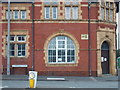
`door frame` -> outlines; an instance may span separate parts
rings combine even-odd
[[[102,72],[101,61],[101,46],[104,41],[107,41],[109,45],[109,74],[116,75],[117,74],[116,65],[116,50],[114,41],[110,40],[112,39],[107,38],[103,38],[100,40],[98,40],[97,45],[97,76],[103,76]]]
[[[109,74],[110,72],[110,52],[109,54],[110,48],[109,43],[106,41],[104,41],[101,46],[101,62],[102,74]],[[104,48],[103,46],[102,48],[103,44],[106,44],[108,46]],[[106,60],[107,60],[107,61],[106,62]]]

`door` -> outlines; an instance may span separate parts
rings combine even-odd
[[[104,42],[103,43],[101,47],[101,64],[102,70],[102,74],[109,74],[109,45],[106,41]]]

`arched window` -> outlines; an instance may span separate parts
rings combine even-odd
[[[73,41],[68,37],[64,36],[58,36],[56,37],[55,37],[49,42],[48,47],[48,63],[75,63],[75,45]]]

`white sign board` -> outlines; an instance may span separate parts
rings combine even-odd
[[[12,65],[12,67],[28,67],[28,65]]]
[[[84,40],[88,40],[88,34],[81,34],[81,39]]]

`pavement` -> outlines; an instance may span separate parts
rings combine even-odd
[[[39,81],[52,81],[50,80],[55,81],[120,81],[120,78],[118,78],[119,76],[105,75],[104,76],[98,77],[86,77],[72,76],[38,76],[37,79]],[[2,75],[2,80],[15,80],[24,81],[28,81],[29,80],[29,76],[27,75]]]

